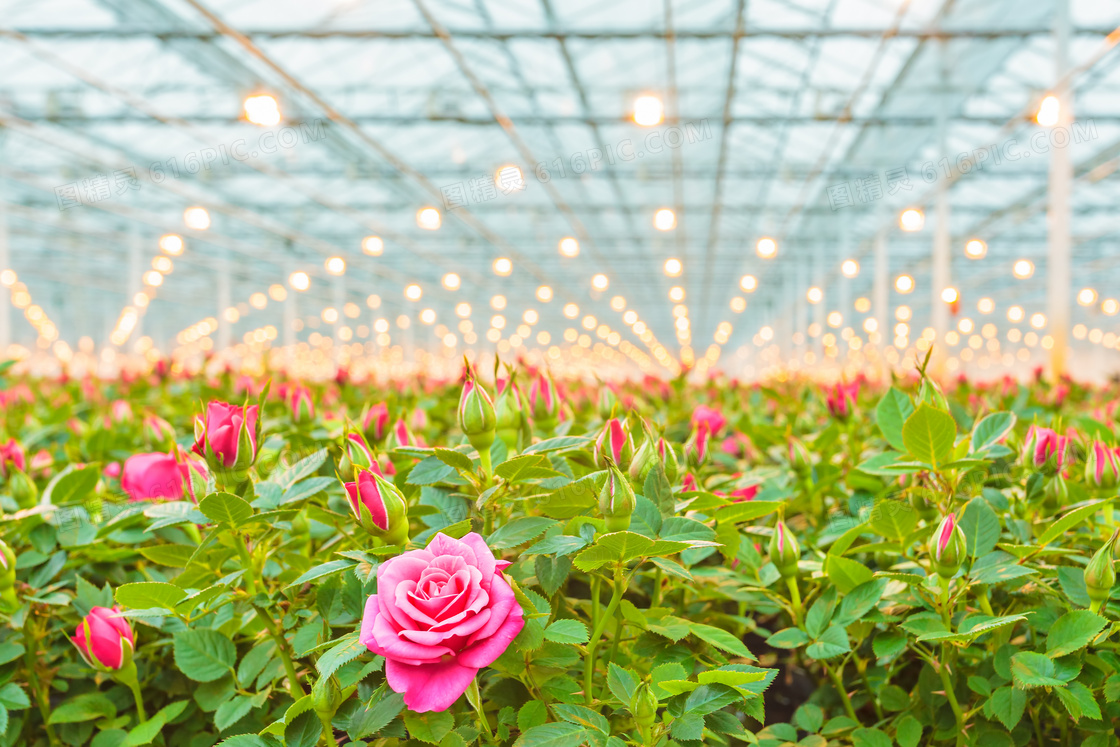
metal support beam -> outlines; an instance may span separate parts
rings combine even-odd
[[[873,287],[872,307],[880,342],[878,346],[881,356],[885,352],[891,338],[888,328],[889,322],[889,260],[887,242],[887,229],[882,229],[876,233],[874,240]],[[884,379],[888,378],[888,368],[885,358],[882,358],[882,374]]]
[[[1050,373],[1054,380],[1068,372],[1068,340],[1071,312],[1071,254],[1070,197],[1073,175],[1070,147],[1051,147],[1050,152],[1047,281],[1047,303],[1050,335],[1054,339],[1050,354]],[[1055,0],[1054,17],[1054,76],[1058,83],[1053,93],[1060,101],[1058,126],[1068,128],[1073,119],[1073,90],[1066,79],[1069,65],[1070,8],[1069,0]]]
[[[944,343],[949,323],[949,307],[942,299],[942,292],[951,285],[951,250],[949,184],[947,179],[941,178],[938,183],[935,201],[935,223],[933,237],[931,277],[931,326],[935,332],[933,366],[933,373],[943,374],[946,358]],[[947,109],[950,103],[950,74],[947,44],[943,41],[938,44],[938,53],[941,90],[939,97],[941,101],[937,114],[938,154],[947,155],[948,126]]]

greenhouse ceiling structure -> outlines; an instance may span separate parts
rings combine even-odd
[[[1120,3],[1097,0],[412,0],[294,2],[288,0],[3,0],[0,4],[0,278],[0,342],[43,356],[81,349],[136,354],[322,342],[456,358],[468,350],[541,354],[560,360],[599,347],[624,364],[664,376],[693,364],[752,377],[779,363],[809,369],[873,347],[894,364],[938,341],[950,368],[1095,370],[1115,358],[1120,322]]]

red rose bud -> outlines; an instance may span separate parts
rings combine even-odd
[[[657,454],[655,441],[646,422],[642,420],[643,437],[640,445],[635,451],[627,472],[636,485],[643,485],[649,472],[659,460]]]
[[[312,400],[310,390],[306,387],[301,385],[295,387],[290,391],[288,402],[291,409],[293,422],[298,423],[305,423],[313,420],[315,416],[314,404]]]
[[[142,425],[142,430],[145,438],[149,443],[162,445],[175,440],[175,433],[173,428],[166,420],[155,415],[148,415],[143,418]]]
[[[826,403],[831,416],[841,421],[847,421],[854,411],[859,391],[859,383],[849,384],[837,383],[827,391]]]
[[[400,417],[390,432],[388,443],[390,448],[414,446],[417,445],[416,438],[409,429],[403,418]]]
[[[1086,462],[1085,478],[1087,482],[1099,488],[1112,489],[1120,482],[1120,450],[1107,446],[1100,441],[1095,441],[1091,447]]]
[[[560,400],[554,381],[545,373],[541,371],[533,381],[528,394],[529,406],[535,422],[543,428],[548,429],[554,427],[557,421],[560,408]]]
[[[355,469],[370,469],[377,465],[371,449],[362,434],[357,432],[350,432],[343,438],[342,455],[339,465],[339,474],[352,474]]]
[[[695,469],[704,464],[709,456],[709,445],[711,432],[707,421],[698,421],[685,446],[685,456],[689,465]]]
[[[790,436],[788,440],[786,449],[788,458],[791,466],[795,471],[800,472],[806,471],[810,469],[812,465],[810,454],[803,442],[795,437]]]
[[[629,529],[631,516],[636,506],[636,499],[635,494],[629,482],[613,462],[608,461],[607,469],[608,473],[599,497],[600,510],[606,521],[606,532],[613,532],[624,531]]]
[[[1070,440],[1069,436],[1060,436],[1053,429],[1036,426],[1031,426],[1024,443],[1023,456],[1024,463],[1048,475],[1053,475],[1063,470],[1067,463]]]
[[[945,579],[950,579],[955,575],[962,565],[966,552],[965,538],[963,532],[957,524],[954,513],[951,513],[944,518],[930,538],[929,545],[933,567],[940,576]]]
[[[77,628],[71,640],[87,664],[101,672],[106,672],[119,670],[131,663],[134,647],[134,635],[129,623],[123,618],[114,616],[121,608],[94,607]]]
[[[7,479],[10,475],[13,467],[21,472],[26,470],[26,455],[24,449],[14,439],[10,439],[5,443],[0,445],[0,477]]]
[[[658,456],[665,471],[666,476],[670,484],[675,484],[679,471],[679,462],[675,451],[670,443],[663,437],[659,437],[656,442],[656,449]]]
[[[209,403],[204,417],[198,417],[195,422],[196,441],[193,447],[194,452],[205,458],[212,471],[217,472],[223,469],[246,470],[256,461],[260,432],[260,424],[257,405],[237,406],[222,402],[213,401]]]
[[[10,613],[18,609],[19,605],[14,588],[16,577],[16,559],[14,551],[0,538],[0,610]]]
[[[620,419],[611,419],[604,424],[602,429],[594,444],[593,450],[595,462],[600,468],[606,468],[609,460],[615,464],[621,469],[627,469],[632,461],[634,454],[633,444],[629,434]]]
[[[783,521],[779,520],[770,539],[768,551],[770,559],[783,578],[795,578],[798,574],[798,562],[800,558],[800,550],[796,539],[789,531]]]
[[[466,381],[463,386],[458,408],[458,420],[460,428],[475,449],[481,452],[489,449],[495,439],[496,415],[494,406],[489,396],[477,380],[472,369],[468,365]]]
[[[389,426],[389,412],[386,403],[380,402],[367,409],[363,417],[362,426],[366,437],[375,443],[379,443],[385,439],[388,434]]]
[[[343,483],[347,492],[348,502],[360,526],[372,535],[381,539],[388,545],[404,545],[408,540],[408,530],[407,511],[404,497],[396,487],[370,470],[356,469],[354,482]]]
[[[1103,603],[1107,601],[1116,580],[1113,555],[1120,530],[1118,528],[1112,535],[1093,556],[1086,567],[1084,573],[1084,578],[1089,598],[1091,603],[1090,607],[1093,612],[1098,612]]]

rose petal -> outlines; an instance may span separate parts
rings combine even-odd
[[[465,666],[478,667],[488,666],[503,654],[511,643],[521,631],[524,626],[523,611],[519,606],[515,606],[514,610],[509,614],[497,632],[487,638],[481,640],[459,653],[458,661]]]
[[[477,669],[463,666],[453,661],[442,663],[414,666],[387,659],[385,671],[388,683],[393,690],[404,695],[404,703],[412,712],[446,711],[464,693],[477,673]]]

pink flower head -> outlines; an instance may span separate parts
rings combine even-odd
[[[293,422],[299,423],[312,421],[315,416],[315,409],[310,390],[305,386],[300,385],[295,387],[289,392],[287,400],[292,412],[292,416]]]
[[[358,640],[374,653],[386,658],[385,671],[389,687],[404,695],[405,706],[417,713],[447,710],[464,693],[481,668],[488,666],[500,656],[524,627],[523,612],[502,572],[509,562],[497,560],[481,536],[471,532],[458,541],[438,532],[425,549],[408,551],[381,564],[377,571],[377,593],[367,599]]]
[[[142,427],[145,437],[152,442],[161,442],[174,439],[175,435],[173,427],[164,419],[155,415],[146,415],[142,421]]]
[[[604,466],[606,461],[602,458],[609,456],[620,468],[625,469],[624,461],[629,461],[629,437],[621,420],[614,417],[605,423],[594,445],[594,451],[597,464]]]
[[[719,411],[704,405],[699,405],[694,411],[691,420],[693,427],[697,427],[700,424],[704,424],[712,435],[720,432],[726,423],[726,419]]]
[[[394,446],[411,446],[415,445],[415,440],[403,418],[399,418],[393,429],[393,438],[395,442]]]
[[[22,446],[11,437],[6,443],[0,445],[0,476],[7,478],[10,474],[10,468],[13,467],[21,471],[26,471],[27,465],[25,452]]]
[[[937,546],[936,554],[939,559],[946,548],[947,548],[953,536],[954,530],[956,526],[955,513],[950,513],[945,518],[940,525],[937,536]]]
[[[786,531],[784,522],[780,521],[777,524],[777,548],[779,553],[783,552],[785,548],[786,536]]]
[[[378,442],[382,441],[388,433],[389,417],[389,411],[386,403],[381,402],[374,405],[368,409],[363,420],[363,429],[366,433],[373,441]]]
[[[1092,444],[1086,462],[1086,479],[1094,486],[1107,489],[1115,487],[1120,480],[1120,449],[1110,447],[1098,440]]]
[[[1028,432],[1024,445],[1023,457],[1025,462],[1036,469],[1041,470],[1054,474],[1061,471],[1066,465],[1068,449],[1071,440],[1069,436],[1060,436],[1052,429],[1032,425]]]
[[[344,483],[352,511],[360,521],[362,517],[361,504],[368,510],[374,524],[383,531],[389,530],[389,518],[385,503],[374,475],[373,471],[361,469],[357,473],[357,481]],[[381,473],[378,468],[376,472]]]
[[[171,500],[175,501],[183,499],[185,493],[190,491],[190,469],[203,476],[205,471],[199,462],[181,453],[178,460],[173,452],[169,454],[159,452],[134,455],[126,459],[120,471],[121,488],[129,495],[131,501]]]
[[[103,469],[103,475],[111,479],[117,479],[121,476],[122,468],[120,462],[108,462]]]
[[[196,419],[196,441],[192,449],[199,455],[209,459],[208,452],[215,456],[217,463],[227,468],[246,467],[255,462],[258,446],[258,405],[238,406],[216,401],[208,403],[205,418]],[[249,453],[243,453],[241,449],[243,441]]]
[[[132,420],[133,415],[131,406],[128,401],[119,399],[112,402],[110,408],[112,421],[116,423],[124,423]]]
[[[528,395],[529,404],[534,417],[540,420],[548,421],[556,418],[559,411],[559,397],[554,382],[546,373],[540,372],[533,380]]]
[[[118,670],[130,660],[134,646],[134,634],[128,622],[123,618],[114,616],[121,610],[115,606],[111,609],[103,607],[93,607],[90,612],[78,626],[71,640],[83,658],[89,665],[99,669]]]
[[[854,410],[859,391],[859,383],[845,384],[841,382],[834,385],[827,392],[826,401],[830,414],[838,420],[845,421],[850,417]]]

